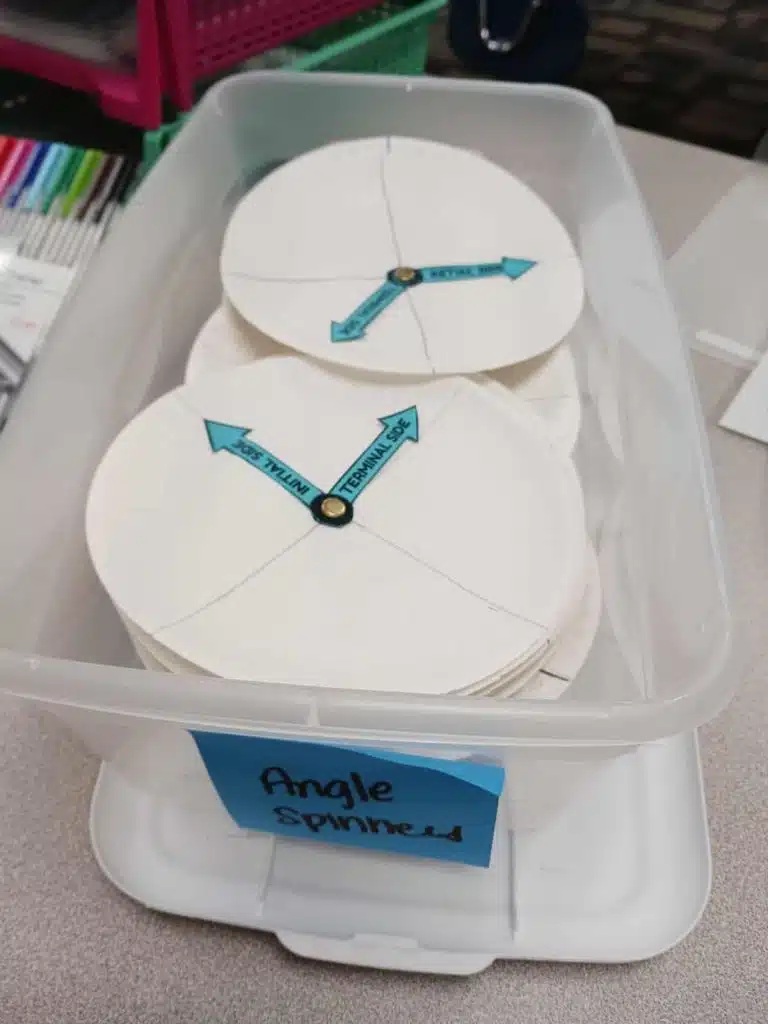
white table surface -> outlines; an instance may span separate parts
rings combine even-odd
[[[5,702],[0,702],[0,1024],[247,1024],[325,1024],[438,1021],[442,1024],[721,1024],[764,1024],[768,1017],[768,564],[765,493],[766,448],[711,427],[712,446],[729,538],[738,609],[754,642],[747,679],[729,709],[703,731],[702,741],[714,856],[714,888],[709,908],[697,930],[673,951],[650,962],[618,967],[499,962],[479,976],[460,980],[349,969],[294,959],[270,936],[153,914],[120,895],[102,876],[90,853],[86,818],[97,765],[59,725]],[[667,254],[671,254],[706,212],[745,171],[741,160],[626,130],[622,137]],[[713,423],[743,372],[699,356],[695,365],[709,422]]]

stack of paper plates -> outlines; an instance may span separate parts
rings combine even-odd
[[[570,453],[575,446],[580,424],[581,408],[574,360],[568,345],[563,343],[550,353],[486,374],[472,375],[477,382],[495,389],[500,397],[512,395],[513,399],[529,403],[530,411],[540,416],[551,431],[554,441]],[[270,356],[286,354],[290,351],[248,324],[225,302],[203,326],[194,343],[188,360],[185,377],[186,383],[193,383],[208,374],[245,365]],[[376,374],[336,366],[336,372],[352,380],[415,382],[430,379],[417,375],[404,377],[391,374]]]
[[[580,264],[566,231],[545,203],[523,184],[479,155],[416,139],[388,138],[341,143],[311,152],[275,171],[244,198],[231,219],[220,259],[225,298],[193,343],[184,385],[141,413],[114,442],[95,476],[87,509],[87,537],[94,565],[147,667],[181,673],[196,672],[273,683],[445,695],[554,698],[562,693],[586,659],[600,619],[600,587],[594,554],[587,541],[579,480],[570,457],[580,426],[580,402],[573,356],[564,339],[579,316],[584,296]]]
[[[536,418],[465,378],[452,378],[414,385],[355,384],[303,360],[290,357],[264,360],[184,386],[151,405],[118,436],[94,478],[85,522],[92,559],[103,583],[129,627],[161,663],[219,675],[270,682],[440,694],[481,694],[517,688],[534,675],[574,616],[584,596],[588,560],[580,485],[571,460],[556,449]]]
[[[584,595],[575,615],[560,637],[555,640],[551,650],[538,669],[528,680],[524,678],[485,695],[500,699],[521,695],[527,699],[554,700],[563,695],[586,661],[598,628],[601,610],[601,589],[599,572],[594,552],[590,551],[587,581]],[[199,672],[198,667],[177,657],[152,638],[141,632],[134,624],[126,623],[139,658],[148,669],[183,674]]]

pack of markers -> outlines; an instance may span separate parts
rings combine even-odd
[[[14,237],[23,256],[58,265],[72,267],[86,262],[98,244],[131,188],[137,172],[137,162],[131,158],[94,149],[85,149],[61,143],[38,142],[28,139],[0,136],[0,235]]]
[[[30,367],[79,271],[86,267],[132,186],[138,165],[128,157],[56,143],[36,142],[29,139],[0,136],[0,429],[4,423]]]
[[[476,153],[417,139],[386,137],[337,143],[307,153],[279,167],[246,194],[232,215],[221,250],[222,303],[191,343],[184,383],[139,413],[112,442],[94,475],[86,508],[86,537],[93,565],[147,668],[272,683],[399,693],[553,699],[561,696],[586,660],[601,617],[601,590],[594,552],[587,538],[581,483],[571,457],[580,426],[580,395],[568,338],[582,310],[584,291],[581,263],[567,231],[544,201],[520,180]]]

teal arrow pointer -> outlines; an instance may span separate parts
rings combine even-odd
[[[366,327],[405,290],[403,286],[387,279],[375,292],[366,299],[342,322],[331,321],[331,342],[345,342],[359,339],[364,336]]]
[[[211,448],[214,453],[226,451],[240,458],[273,480],[294,497],[308,507],[322,496],[322,492],[310,482],[258,444],[246,439],[249,429],[205,419],[205,426]]]
[[[402,446],[407,441],[419,442],[418,410],[413,406],[399,412],[379,418],[383,428],[376,438],[354,462],[330,490],[328,494],[338,496],[351,503],[358,497]]]
[[[500,262],[441,266],[420,268],[419,272],[421,283],[441,283],[501,276],[517,280],[537,265],[534,261],[519,259],[503,258]]]
[[[364,336],[367,327],[407,289],[423,283],[446,283],[467,280],[503,276],[516,281],[537,265],[535,261],[505,257],[494,263],[463,264],[417,268],[400,267],[391,271],[382,285],[362,303],[342,322],[331,321],[331,342],[343,342],[358,340]]]

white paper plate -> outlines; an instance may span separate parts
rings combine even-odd
[[[133,624],[124,619],[124,623],[128,632],[137,655],[147,670],[166,672],[181,675],[209,675],[197,666],[180,658],[153,638],[143,633]],[[545,661],[551,646],[546,645],[539,649],[526,665],[516,670],[516,675],[505,674],[500,682],[494,679],[491,683],[480,684],[476,687],[454,691],[453,695],[467,697],[500,696],[503,700],[522,689],[540,674],[540,667]],[[566,684],[543,677],[544,681],[564,688]],[[545,695],[551,698],[560,694],[548,693]]]
[[[525,699],[553,700],[559,698],[569,687],[585,663],[594,642],[600,620],[602,608],[602,590],[598,560],[593,547],[589,545],[587,586],[580,606],[575,616],[554,644],[551,657],[545,660],[544,665],[529,682],[520,688],[501,690],[495,695],[501,697],[519,696]]]
[[[515,691],[526,685],[537,673],[545,662],[553,646],[553,641],[549,641],[538,649],[521,664],[517,664],[510,669],[506,669],[474,686],[454,691],[454,695],[465,697],[493,697],[500,693],[507,694]]]
[[[551,636],[548,644],[525,664],[517,665],[511,673],[500,673],[495,679],[487,680],[468,691],[466,695],[508,699],[514,696],[521,696],[527,699],[555,699],[564,693],[584,664],[594,641],[599,623],[602,604],[602,595],[599,568],[595,551],[591,544],[585,540],[584,582],[577,605],[560,634]]]
[[[516,399],[530,404],[530,409],[542,418],[551,431],[556,442],[570,453],[574,448],[580,427],[581,405],[573,356],[568,346],[564,343],[551,352],[519,364],[473,377],[477,382],[489,385],[502,395],[511,394]],[[201,329],[191,350],[185,373],[185,383],[193,383],[211,373],[246,365],[259,359],[290,352],[250,326],[225,303],[209,319]],[[351,381],[397,385],[404,383],[421,383],[431,379],[423,376],[407,377],[389,374],[376,374],[336,366],[333,370]]]
[[[133,624],[124,619],[124,623],[128,632],[135,650],[144,667],[150,670],[182,675],[203,675],[207,674],[197,666],[180,658],[153,638],[142,632]],[[495,680],[491,683],[479,684],[474,688],[454,691],[454,695],[470,697],[493,696],[503,691],[504,697],[526,685],[539,671],[540,667],[546,660],[551,645],[543,645],[534,655],[527,664],[518,669],[516,675],[505,674],[501,683]]]
[[[467,696],[493,696],[503,692],[504,697],[524,686],[537,675],[541,666],[557,652],[560,642],[566,642],[566,634],[544,642],[524,661],[516,666],[511,673],[505,669],[490,678],[479,682],[464,689],[455,691],[456,695]],[[206,674],[200,667],[183,659],[143,631],[134,623],[123,616],[123,622],[139,657],[146,668],[157,671],[166,671],[176,674]],[[575,618],[584,617],[581,602]],[[566,633],[573,630],[573,621],[566,629]]]
[[[585,591],[576,614],[559,637],[534,655],[529,665],[518,667],[516,675],[501,682],[479,685],[464,696],[491,696],[501,699],[520,696],[526,699],[554,700],[563,695],[585,663],[598,629],[602,607],[602,591],[598,561],[593,547],[588,545],[588,573]],[[198,667],[179,658],[152,638],[141,632],[135,625],[123,620],[139,657],[147,669],[158,671],[167,671],[178,674],[200,674]]]
[[[156,671],[165,671],[175,674],[203,675],[207,674],[198,666],[181,658],[124,617],[123,621],[138,656],[146,668]],[[455,695],[464,696],[477,696],[494,695],[502,690],[505,696],[514,688],[519,689],[536,676],[541,666],[552,653],[553,643],[545,643],[535,650],[533,655],[511,673],[505,671],[489,680],[485,680],[463,690],[454,691]]]
[[[185,382],[190,383],[208,374],[234,368],[262,358],[287,354],[285,349],[248,324],[226,303],[216,309],[201,329],[191,349],[185,372]]]
[[[133,646],[139,659],[147,670],[161,672],[174,672],[175,670],[161,662],[138,637],[129,630]]]
[[[543,419],[558,444],[567,452],[572,452],[577,441],[581,420],[581,403],[574,359],[568,344],[562,344],[552,352],[513,366],[505,367],[477,378],[490,383],[494,388],[503,389],[525,403],[530,403],[530,409]]]
[[[157,671],[165,671],[175,674],[206,675],[198,666],[179,658],[153,638],[144,632],[134,623],[122,615],[122,620],[138,656],[146,668]]]
[[[526,360],[552,349],[568,332],[580,315],[583,299],[582,269],[568,234],[550,208],[523,183],[478,154],[419,139],[377,138],[335,144],[306,154],[269,175],[242,200],[232,218],[224,240],[221,268],[225,294],[247,321],[272,338],[322,360],[375,371],[405,374],[444,374],[477,372]],[[363,338],[332,342],[331,323],[343,323],[399,267],[417,268],[496,263],[504,259],[535,261],[535,266],[516,279],[499,276],[409,287],[366,327]]]
[[[494,398],[472,382],[452,379],[398,388],[350,383],[300,359],[275,357],[177,389],[148,408],[120,434],[98,469],[89,498],[85,525],[91,555],[100,578],[121,613],[174,654],[211,674],[262,681],[444,694],[526,663],[568,620],[583,588],[584,526],[580,484],[570,460],[556,452],[536,418]],[[308,509],[268,476],[225,449],[213,454],[203,420],[251,428],[249,437],[321,488],[329,489],[383,429],[377,419],[416,405],[420,435],[418,443],[407,442],[355,501],[355,521],[338,530],[316,523]]]

